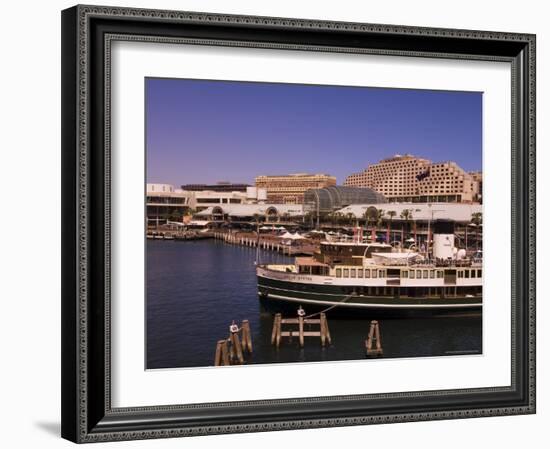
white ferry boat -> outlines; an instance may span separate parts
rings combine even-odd
[[[363,310],[371,314],[394,315],[418,313],[480,312],[482,305],[482,281],[483,271],[481,257],[466,257],[465,251],[455,249],[454,223],[447,220],[439,220],[434,223],[433,253],[428,256],[410,250],[396,249],[385,243],[347,242],[334,242],[324,241],[320,243],[320,250],[311,257],[295,257],[295,264],[257,264],[258,293],[261,301],[270,309],[297,309],[300,305],[309,311],[328,310],[332,312],[350,312],[354,315]]]

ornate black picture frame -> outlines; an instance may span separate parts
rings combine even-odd
[[[74,442],[87,442],[246,432],[535,413],[535,36],[526,34],[319,21],[91,6],[76,6],[62,12],[62,402],[62,436]],[[110,44],[115,40],[137,40],[161,43],[188,43],[273,49],[411,56],[454,59],[508,61],[512,68],[512,260],[512,324],[511,385],[507,387],[393,393],[345,396],[315,397],[225,403],[117,408],[111,406],[110,291]]]

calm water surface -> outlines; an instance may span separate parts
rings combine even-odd
[[[212,366],[217,341],[228,336],[228,328],[232,320],[239,322],[246,318],[250,321],[254,351],[247,363],[306,362],[365,359],[364,343],[369,329],[369,319],[332,319],[328,316],[332,342],[330,347],[322,348],[317,338],[306,339],[305,349],[299,348],[297,339],[290,343],[283,341],[278,351],[271,345],[272,315],[262,309],[257,294],[254,264],[257,249],[230,245],[214,240],[190,242],[162,241],[147,241],[147,369],[162,368]],[[471,317],[413,318],[379,320],[385,357],[415,357],[481,353],[481,316]],[[261,262],[285,263],[292,260],[276,253],[260,251]]]

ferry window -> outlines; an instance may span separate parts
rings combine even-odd
[[[476,270],[471,270],[471,277],[474,278],[476,277]]]
[[[416,273],[416,277],[417,279],[421,279],[422,278],[422,274],[421,270],[417,270]]]
[[[355,278],[356,276],[356,269],[351,269],[351,278]]]
[[[384,272],[383,270],[379,270],[379,276],[380,278],[385,277]]]
[[[377,278],[377,270],[373,269],[372,272],[372,276],[373,278]]]
[[[426,279],[428,278],[428,270],[423,270],[423,278]]]
[[[363,278],[363,271],[362,269],[358,269],[357,272],[358,279],[359,278]]]
[[[344,269],[344,277],[349,277],[349,269]]]
[[[469,278],[470,276],[470,272],[469,270],[465,270],[465,278]]]
[[[458,276],[459,278],[463,278],[464,276],[464,272],[461,270],[458,271]]]
[[[437,278],[443,278],[443,272],[439,270],[438,272],[437,270]]]
[[[410,272],[410,278],[413,279],[415,278],[415,272],[416,271],[412,270]]]
[[[370,269],[366,269],[365,272],[365,278],[370,278]]]
[[[336,271],[336,277],[340,278],[341,276],[342,278],[342,270],[341,268],[337,268]]]
[[[479,269],[477,271],[477,277],[481,278],[482,276],[482,271],[483,270]]]
[[[433,279],[435,278],[435,272],[434,270],[430,270],[430,278]]]
[[[408,278],[408,274],[409,274],[408,270],[404,270],[403,272],[402,270],[402,277],[404,278]]]

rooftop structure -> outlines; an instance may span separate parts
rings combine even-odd
[[[481,197],[479,184],[475,177],[465,171],[452,161],[434,163],[430,160],[407,154],[405,155],[396,155],[369,166],[364,171],[349,175],[344,182],[344,186],[369,187],[383,194],[389,201],[430,202],[479,202]]]
[[[255,181],[256,187],[265,189],[267,193],[267,201],[271,203],[294,204],[302,204],[304,201],[304,194],[307,190],[327,187],[336,184],[336,177],[325,174],[318,174],[298,173],[296,174],[261,176],[256,176]]]
[[[235,192],[233,191],[245,192],[250,185],[249,184],[239,183],[219,182],[215,184],[190,184],[182,185],[181,188],[182,190],[191,191],[203,191],[226,192]]]

